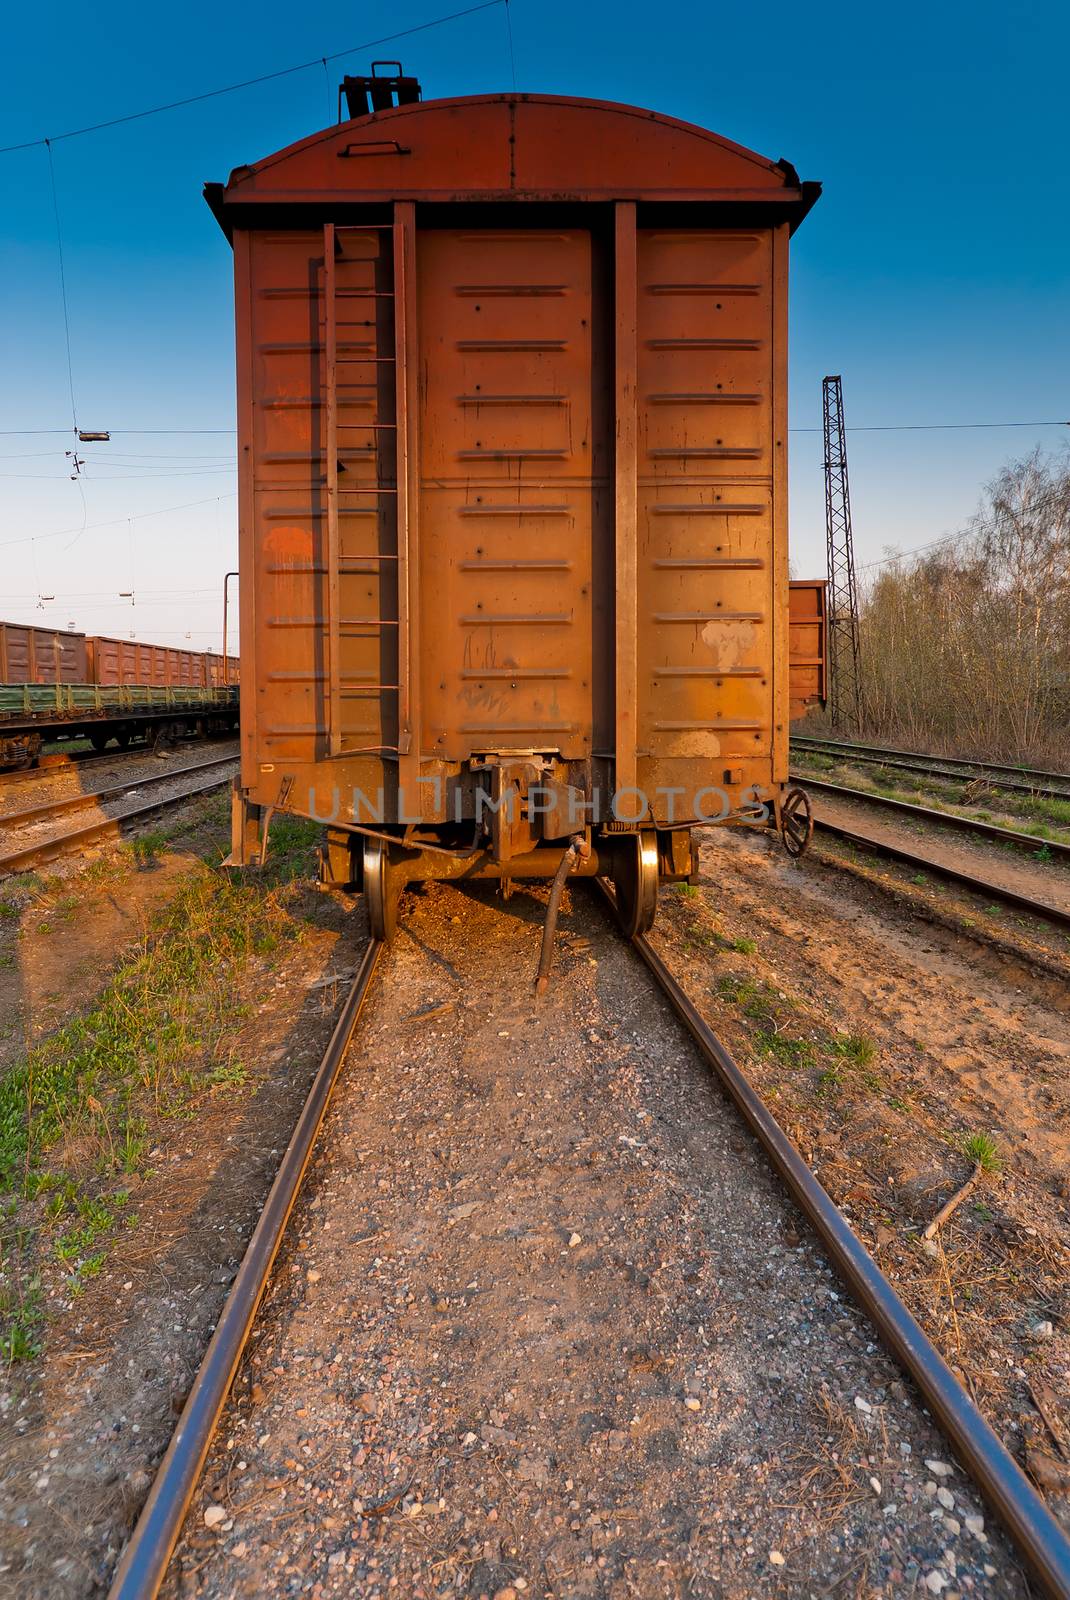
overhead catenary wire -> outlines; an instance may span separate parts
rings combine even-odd
[[[504,0],[504,5],[507,37],[512,87],[514,94],[517,90],[517,80],[515,54],[510,5],[510,0]]]
[[[32,546],[42,540],[68,536],[72,534],[121,525],[129,521],[138,521],[219,502],[223,500],[236,498],[236,493],[232,491],[219,495],[206,497],[195,501],[135,514],[131,517],[123,516],[80,527],[69,527],[44,533],[21,536],[0,542],[0,548],[7,548],[13,545],[28,543]]]
[[[40,137],[0,147],[0,155],[60,142],[144,119],[320,67],[330,62],[427,31],[504,4],[506,0],[481,0],[479,3],[404,29],[293,65],[218,88],[187,96],[138,111],[115,117],[47,137]]]
[[[1017,428],[1070,427],[1070,419],[1058,419],[1043,421],[1017,421],[983,422],[861,425],[847,426],[846,432],[948,431]],[[803,433],[818,434],[822,432],[821,427],[789,427],[789,433]]]
[[[62,307],[64,327],[68,384],[74,434],[78,432],[77,412],[74,387],[70,327],[62,233],[53,155],[51,142],[45,139],[44,143],[47,155],[51,194],[56,234]]]
[[[939,423],[905,423],[870,425],[848,425],[846,432],[855,433],[860,432],[939,431],[986,430],[1009,428],[1070,428],[1070,419],[1048,419],[1036,421],[1007,420],[1000,421]],[[183,428],[127,429],[110,429],[111,437],[135,436],[236,436],[236,428],[217,428],[205,429]],[[0,429],[0,437],[56,436],[69,434],[69,429],[52,428],[48,429]],[[821,426],[793,426],[788,431],[793,434],[821,434]]]
[[[859,570],[867,570],[911,558],[943,545],[963,542],[975,536],[977,531],[975,527],[967,526],[905,551],[888,553],[884,556],[859,565]],[[1066,521],[1066,497],[1057,489],[1040,497],[1032,503],[1029,510],[1043,512],[1046,508],[1056,507],[1058,520]]]

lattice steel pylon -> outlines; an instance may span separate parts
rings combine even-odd
[[[840,375],[823,378],[823,413],[827,548],[827,637],[829,684],[829,712],[834,726],[862,730],[862,687],[858,611],[842,387]]]

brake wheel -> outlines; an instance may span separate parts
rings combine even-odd
[[[787,852],[794,860],[800,858],[807,849],[813,834],[813,818],[811,804],[808,794],[800,787],[790,787],[782,799],[780,810],[780,829],[782,841]]]

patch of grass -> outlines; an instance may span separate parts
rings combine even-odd
[[[729,942],[728,948],[737,953],[745,955],[752,955],[756,953],[757,949],[757,942],[751,938],[741,937]]]
[[[268,862],[272,878],[279,883],[290,881],[314,868],[316,849],[323,836],[322,826],[306,819],[282,813],[276,816],[270,825]]]
[[[165,853],[171,843],[167,833],[158,829],[140,834],[127,842],[121,847],[123,851],[129,854],[138,866],[153,864]]]
[[[5,1249],[2,1274],[7,1297],[0,1305],[0,1352],[9,1360],[26,1359],[37,1350],[35,1295],[28,1288],[35,1263],[50,1258],[74,1267],[66,1286],[74,1294],[104,1263],[107,1241],[119,1224],[132,1225],[126,1187],[115,1187],[122,1174],[144,1170],[152,1120],[189,1114],[206,1093],[242,1085],[249,1074],[230,1043],[248,1009],[232,1004],[235,974],[248,959],[271,958],[301,927],[288,911],[289,879],[296,875],[298,838],[307,843],[307,828],[288,840],[293,857],[254,879],[236,879],[197,863],[137,950],[121,962],[87,1012],[69,1021],[13,1064],[0,1086],[0,1201],[12,1210],[30,1205],[34,1226]]]
[[[868,1066],[876,1059],[877,1048],[873,1040],[863,1035],[838,1035],[830,1041],[829,1052],[858,1067]]]
[[[128,1131],[139,1133],[138,1103],[147,1099],[155,1110],[167,1112],[188,1062],[214,1055],[229,1025],[228,981],[239,960],[274,951],[287,925],[275,901],[229,879],[198,872],[180,891],[164,915],[162,927],[140,952],[122,964],[89,1012],[69,1022],[17,1064],[0,1088],[0,1189],[16,1186],[61,1141],[93,1139],[110,1151],[120,1166],[119,1153]]]
[[[785,1066],[796,1068],[810,1067],[815,1064],[815,1049],[813,1043],[804,1039],[792,1038],[780,1033],[760,1028],[755,1035],[754,1043],[757,1050],[763,1055],[773,1058]]]
[[[207,1077],[207,1082],[214,1087],[237,1087],[245,1083],[248,1077],[247,1069],[241,1062],[230,1061],[212,1070]]]
[[[40,1323],[41,1319],[39,1306],[21,1305],[13,1311],[5,1311],[0,1301],[0,1314],[3,1318],[4,1326],[0,1336],[0,1357],[9,1367],[21,1362],[35,1359],[40,1352]]]
[[[962,1143],[963,1153],[982,1168],[985,1173],[996,1173],[1001,1170],[1003,1163],[997,1144],[989,1134],[978,1132],[966,1136]]]

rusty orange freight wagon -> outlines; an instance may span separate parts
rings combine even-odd
[[[0,684],[73,684],[88,682],[86,640],[84,634],[0,621]]]
[[[611,876],[626,927],[650,926],[659,879],[689,876],[694,825],[775,819],[796,848],[806,831],[785,803],[789,712],[786,427],[788,241],[820,187],[706,129],[630,106],[525,93],[422,102],[413,78],[346,80],[351,118],[236,172],[205,194],[235,250],[239,428],[242,770],[236,797],[234,860],[247,860],[274,808],[326,820],[333,879],[364,885],[374,930],[390,935],[404,882],[431,877],[558,878],[568,871]]]
[[[107,636],[93,636],[87,640],[89,681],[103,686],[142,685],[177,688],[218,687],[225,683],[238,684],[239,674],[237,658],[228,657],[228,675],[224,678],[222,656],[208,652],[198,652]]]
[[[809,711],[825,706],[827,693],[827,583],[824,579],[790,581],[789,614],[790,714],[793,720],[805,716]]]

